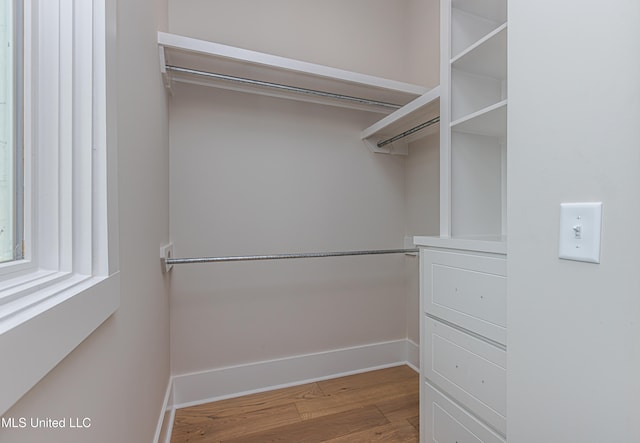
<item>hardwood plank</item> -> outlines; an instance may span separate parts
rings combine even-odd
[[[243,396],[180,409],[176,411],[176,417],[184,415],[209,417],[210,416],[224,416],[240,414],[263,409],[269,407],[292,403],[298,400],[302,400],[319,397],[324,395],[315,382],[309,384],[301,385],[270,391]]]
[[[404,423],[392,423],[350,434],[326,441],[326,443],[358,443],[381,442],[408,443],[417,443],[419,439],[419,432],[410,424],[406,422]]]
[[[344,409],[346,405],[360,405],[371,404],[380,399],[387,398],[393,398],[410,394],[417,391],[417,381],[413,380],[405,380],[398,382],[392,382],[369,386],[358,389],[344,389],[336,393],[301,401],[295,402],[303,419],[313,418],[337,412]]]
[[[367,402],[364,401],[360,402],[345,402],[341,404],[336,404],[329,407],[310,410],[308,407],[301,405],[297,405],[301,419],[304,420],[309,420],[321,417],[338,413],[343,412],[349,411],[353,409],[363,408],[371,405]]]
[[[409,366],[403,365],[343,377],[317,382],[322,392],[328,395],[374,386],[387,383],[394,383],[406,380],[413,380],[418,381],[419,375],[412,369]]]
[[[242,436],[249,433],[260,432],[300,422],[301,418],[294,404],[290,403],[286,405],[280,405],[249,412],[245,412],[233,415],[194,416],[185,414],[176,417],[172,439],[172,443],[199,442],[197,443],[216,442]]]
[[[389,423],[382,413],[374,406],[369,406],[335,414],[329,415],[282,427],[230,440],[223,440],[222,443],[268,443],[283,442],[290,443],[295,442],[316,443],[323,442],[338,437],[347,435],[373,427],[379,426]]]
[[[376,405],[389,420],[393,422],[399,422],[414,417],[419,409],[419,392],[415,392],[410,394],[391,398],[383,399],[375,402]]]
[[[407,420],[415,429],[419,431],[419,421],[420,423],[419,415],[417,415],[415,416],[407,419]]]

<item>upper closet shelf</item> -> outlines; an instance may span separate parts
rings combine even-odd
[[[440,103],[440,88],[439,85],[366,129],[361,133],[361,137],[373,152],[403,155],[408,155],[408,144],[432,132],[439,127]]]
[[[162,70],[167,88],[171,88],[172,82],[185,82],[279,97],[389,114],[428,91],[425,87],[306,62],[172,34],[159,32],[158,37]]]

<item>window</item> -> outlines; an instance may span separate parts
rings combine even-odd
[[[21,78],[20,22],[20,3],[13,0],[0,0],[0,157],[0,262],[22,259],[22,152],[20,116],[22,95],[20,82],[16,79]]]
[[[0,111],[3,126],[0,143],[7,143],[2,153],[0,178],[6,178],[0,199],[0,222],[5,227],[6,239],[0,238],[0,354],[2,358],[0,369],[0,416],[116,310],[119,300],[119,284],[117,268],[117,207],[115,183],[115,127],[114,97],[116,75],[112,59],[115,53],[115,0],[0,0],[4,25],[1,46],[0,101],[8,105]]]

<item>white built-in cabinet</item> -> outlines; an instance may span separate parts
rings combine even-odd
[[[507,306],[506,269],[506,256],[501,253],[486,253],[478,243],[476,250],[420,247],[421,285],[421,436],[422,442],[504,442],[506,434],[506,310]]]
[[[507,149],[507,0],[441,0],[440,199],[440,237],[415,237],[414,241],[420,248],[421,442],[426,443],[494,443],[506,441],[507,275],[506,241]]]
[[[441,104],[441,192],[444,197],[441,201],[441,236],[476,238],[500,241],[506,234],[506,160],[507,152],[506,139],[507,97],[507,0],[442,0],[441,5],[441,90],[443,98]]]

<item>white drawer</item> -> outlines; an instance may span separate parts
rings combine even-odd
[[[506,351],[480,339],[427,317],[425,321],[424,356],[423,355],[424,376],[476,415],[501,433],[506,434]]]
[[[424,441],[428,443],[506,443],[503,438],[451,401],[428,383],[425,382],[423,402],[424,406],[423,428]]]
[[[423,286],[424,308],[427,313],[446,320],[502,344],[506,344],[507,291],[506,286],[506,260],[501,257],[493,257],[467,254],[425,250],[423,257],[423,271],[424,279]]]

